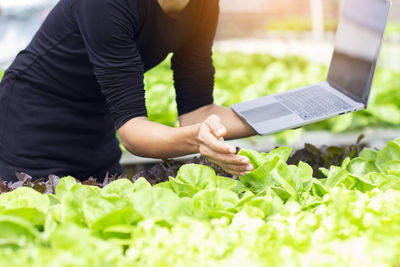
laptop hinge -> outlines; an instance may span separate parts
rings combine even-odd
[[[363,104],[366,105],[363,100],[359,97],[351,93],[339,86],[333,82],[329,80],[327,80],[328,84],[332,87],[336,89],[347,96],[355,101]]]

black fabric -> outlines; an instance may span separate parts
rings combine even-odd
[[[20,52],[6,73],[0,85],[0,159],[13,165],[28,168],[66,168],[70,173],[80,177],[90,176],[94,171],[111,164],[120,158],[121,153],[115,135],[115,130],[134,117],[147,115],[144,96],[143,74],[164,60],[170,52],[174,53],[172,61],[179,114],[183,114],[213,102],[212,94],[214,79],[214,71],[211,58],[211,49],[218,18],[218,0],[191,0],[187,6],[175,19],[165,14],[156,0],[61,0],[51,12],[27,48]]]

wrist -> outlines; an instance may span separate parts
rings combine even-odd
[[[192,154],[193,153],[199,153],[199,149],[200,143],[199,139],[200,123],[199,123],[188,126],[187,125],[188,131],[188,133],[187,144]]]

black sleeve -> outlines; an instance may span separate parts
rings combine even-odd
[[[95,74],[100,87],[101,91],[105,97],[106,103],[115,122],[115,126],[118,128],[132,118],[139,116],[147,116],[145,104],[143,77],[144,69],[142,61],[134,40],[134,34],[137,27],[135,12],[126,7],[125,1],[109,0],[77,0],[74,5],[76,21],[80,32],[83,38],[89,57],[90,61],[93,65]]]
[[[212,47],[218,21],[219,13],[219,5],[218,0],[203,1],[205,2],[202,11],[202,18],[195,34],[191,40],[179,50],[174,53],[171,62],[171,66],[174,72],[174,79],[176,94],[176,98],[178,109],[178,114],[182,115],[203,106],[213,103],[214,75],[215,71],[212,60]]]

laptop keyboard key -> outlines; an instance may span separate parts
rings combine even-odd
[[[305,120],[311,120],[319,117],[324,116],[352,108],[350,105],[335,95],[321,87],[315,86],[300,90],[283,94],[275,97],[275,98],[288,108]]]

